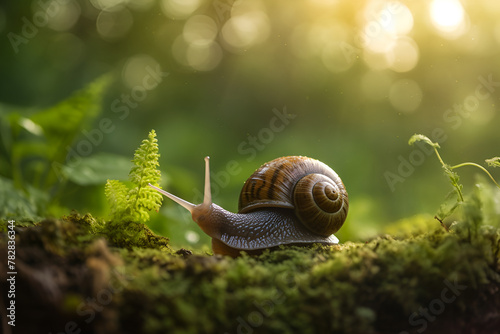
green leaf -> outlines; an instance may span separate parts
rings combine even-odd
[[[463,185],[459,183],[460,179],[459,175],[455,172],[452,171],[451,166],[444,164],[443,167],[445,173],[448,177],[451,183],[455,189],[455,191],[457,195],[457,199],[459,202],[463,202],[464,200],[462,191]]]
[[[66,165],[62,166],[62,171],[69,180],[81,186],[103,184],[109,179],[114,179],[123,180],[127,178],[127,175],[132,165],[128,158],[118,155],[106,153],[99,153],[89,157],[82,158],[78,164]]]
[[[437,217],[443,220],[450,216],[462,203],[457,201],[452,201],[454,202],[446,202],[442,204],[441,205],[437,213]]]
[[[28,192],[23,192],[22,190],[15,188],[12,180],[0,176],[0,217],[5,218],[10,218],[36,220],[40,219],[47,204],[49,199],[48,193],[40,191],[32,187],[28,187]]]
[[[490,159],[486,159],[485,162],[489,165],[487,166],[494,167],[500,167],[500,157],[494,157]]]
[[[420,134],[414,134],[409,140],[408,144],[411,145],[418,141],[423,141],[431,146],[435,148],[440,148],[439,144],[437,143],[432,142],[427,136]]]

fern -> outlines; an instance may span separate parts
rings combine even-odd
[[[111,216],[116,218],[121,216],[126,210],[127,199],[126,201],[128,189],[125,184],[117,180],[107,180],[105,187],[105,194],[111,208]]]
[[[141,146],[136,150],[133,161],[134,165],[131,169],[129,175],[129,180],[136,186],[130,189],[124,184],[117,180],[107,180],[105,188],[105,195],[111,207],[111,211],[110,215],[112,221],[133,221],[145,223],[149,220],[149,211],[153,210],[157,211],[161,205],[163,196],[147,185],[150,183],[158,187],[160,178],[160,171],[156,169],[159,165],[158,158],[159,158],[158,147],[155,130],[151,130],[147,139],[143,140]]]

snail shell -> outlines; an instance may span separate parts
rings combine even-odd
[[[296,216],[307,229],[316,234],[327,237],[339,230],[345,221],[348,211],[348,196],[344,185],[339,176],[327,165],[317,160],[301,156],[288,156],[275,159],[263,165],[252,174],[245,183],[242,189],[239,200],[239,213],[245,213],[254,211],[260,208],[267,208],[271,207],[293,209]]]

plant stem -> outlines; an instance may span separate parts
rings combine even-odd
[[[482,166],[478,164],[471,162],[466,162],[464,163],[458,164],[449,168],[453,169],[465,166],[474,166],[484,171],[495,184],[500,190],[500,185],[499,185],[488,171]]]
[[[439,153],[438,152],[437,148],[433,146],[435,152],[439,160],[443,167],[447,166],[446,165],[442,159]]]
[[[447,172],[451,174],[452,167],[444,163],[438,151],[436,146],[433,146],[435,152],[437,157],[442,165],[442,166]],[[459,185],[457,184],[452,180],[451,181],[453,185],[456,189],[459,199],[460,202],[463,202],[464,200],[462,192]],[[449,174],[450,178],[452,177]]]

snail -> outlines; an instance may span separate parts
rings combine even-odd
[[[252,254],[259,254],[262,250],[288,244],[310,244],[314,243],[337,244],[338,240],[333,234],[342,227],[348,212],[348,195],[341,179],[331,168],[318,160],[301,156],[289,156],[276,159],[264,164],[249,177],[242,188],[239,199],[239,213],[232,213],[213,203],[211,197],[209,157],[205,157],[205,186],[203,203],[195,205],[150,184],[150,186],[190,211],[192,218],[206,234],[212,238],[212,249],[214,253],[236,257],[242,251]]]

